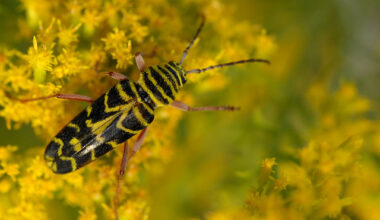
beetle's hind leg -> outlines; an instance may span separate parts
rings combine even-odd
[[[122,179],[124,175],[126,169],[127,161],[128,163],[129,151],[128,143],[127,140],[124,144],[124,148],[122,160],[119,172],[116,189],[115,195],[113,203],[114,203],[114,209],[115,219],[118,219],[118,214],[117,210],[118,206],[118,196],[119,196]]]
[[[140,148],[146,136],[147,132],[147,127],[140,132],[140,133],[134,145],[133,146],[131,154],[129,153],[129,149],[127,141],[124,144],[124,148],[122,160],[120,167],[117,184],[116,191],[113,203],[114,203],[114,207],[115,219],[118,219],[118,214],[117,210],[118,206],[118,197],[120,192],[122,180],[125,173],[126,167],[129,161]]]
[[[19,101],[24,103],[27,102],[32,101],[43,100],[51,98],[56,98],[70,100],[83,101],[91,103],[94,101],[93,99],[87,96],[75,94],[64,94],[58,93],[60,94],[56,94],[48,96],[34,98],[24,99],[18,99]]]

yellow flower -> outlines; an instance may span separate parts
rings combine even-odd
[[[75,51],[74,51],[70,49],[64,49],[63,47],[62,52],[57,58],[58,63],[57,65],[52,72],[52,76],[53,75],[59,79],[61,79],[65,77],[73,76],[83,72],[84,70],[90,68],[85,65],[84,65],[82,60],[78,58],[78,56]]]
[[[81,26],[81,24],[77,24],[77,25],[71,28],[66,28],[62,27],[62,24],[60,20],[57,21],[58,25],[58,31],[57,35],[59,42],[60,45],[64,47],[66,47],[71,46],[69,45],[78,41],[78,34],[76,33],[77,31]]]
[[[11,184],[12,184],[9,180],[5,179],[4,179],[0,181],[0,193],[4,193],[3,194],[8,192],[11,188]]]
[[[284,179],[276,179],[274,185],[274,189],[280,191],[285,190],[288,184],[287,183]]]
[[[51,2],[45,0],[41,1],[27,0],[22,0],[22,8],[24,8],[26,12],[27,18],[26,18],[28,23],[31,28],[36,28],[41,21],[43,19],[47,19],[50,15],[50,10],[52,6]]]
[[[33,70],[33,75],[34,81],[38,83],[42,83],[45,81],[46,75],[46,71],[50,71],[52,70],[52,66],[54,62],[54,58],[52,50],[54,46],[54,44],[50,45],[49,49],[45,44],[38,48],[38,45],[36,37],[33,37],[33,47],[29,48],[28,53],[25,57],[25,61],[26,59]]]
[[[113,33],[108,34],[107,38],[102,39],[105,43],[105,49],[112,55],[113,59],[117,59],[117,63],[116,68],[123,69],[127,67],[127,65],[131,64],[134,57],[131,53],[132,47],[131,41],[127,39],[126,35],[123,31],[119,31],[116,27]]]
[[[1,80],[1,84],[5,87],[8,85],[13,91],[17,93],[24,90],[28,91],[33,89],[36,88],[36,82],[30,79],[29,78],[30,74],[29,69],[29,67],[23,66],[16,66],[12,64],[10,64],[10,66],[9,70],[5,71],[3,75],[0,75]]]
[[[84,26],[85,34],[88,36],[92,36],[94,33],[95,29],[99,24],[101,20],[101,16],[96,10],[90,9],[86,9],[83,16],[82,16],[80,21],[84,24]]]
[[[268,180],[272,173],[273,166],[276,165],[275,158],[267,158],[262,162],[261,167],[259,178],[259,184],[261,185],[265,184]]]
[[[94,209],[85,209],[84,211],[80,211],[79,214],[79,218],[77,219],[82,220],[94,220],[98,219]]]
[[[8,160],[12,158],[11,157],[12,153],[16,151],[19,148],[16,146],[12,145],[8,145],[4,147],[2,146],[0,146],[0,161],[10,161]]]
[[[268,35],[264,29],[261,29],[261,31],[259,35],[253,40],[254,44],[255,47],[258,48],[257,55],[259,57],[268,57],[268,55],[273,54],[273,53],[277,48],[277,46],[275,42],[274,41],[273,37],[269,36]]]
[[[15,163],[8,163],[2,162],[1,161],[0,166],[1,164],[0,175],[6,174],[11,177],[11,178],[14,182],[16,179],[15,177],[20,173],[19,170],[19,165]]]

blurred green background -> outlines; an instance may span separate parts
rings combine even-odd
[[[359,93],[371,99],[373,108],[368,117],[378,118],[380,87],[380,1],[373,0],[359,1],[348,0],[332,1],[324,0],[316,2],[299,0],[283,1],[278,0],[272,1],[237,0],[223,2],[234,11],[235,19],[261,25],[274,37],[278,47],[269,67],[259,67],[254,64],[247,68],[229,68],[224,72],[229,81],[227,86],[223,89],[205,92],[196,92],[193,96],[197,106],[214,105],[235,105],[243,107],[241,111],[232,113],[228,112],[206,113],[194,112],[186,113],[179,123],[178,130],[173,136],[176,144],[173,159],[167,166],[162,174],[150,177],[146,182],[153,199],[152,216],[165,216],[169,219],[174,216],[195,216],[208,210],[212,204],[221,207],[241,204],[246,192],[256,183],[261,161],[267,157],[276,157],[278,162],[292,159],[286,146],[293,149],[305,146],[310,139],[310,131],[318,122],[304,95],[311,85],[319,81],[332,90],[336,89],[342,81],[354,82],[358,87]],[[25,51],[30,44],[19,44],[15,27],[18,20],[12,18],[24,15],[18,2],[11,0],[0,0],[0,45]],[[27,125],[18,130],[7,130],[3,119],[0,119],[0,145],[12,144],[28,148],[44,144],[39,138],[34,136],[32,129]],[[193,92],[190,84],[184,91]],[[207,36],[202,35],[200,41],[207,41]],[[177,1],[171,1],[174,6]]]

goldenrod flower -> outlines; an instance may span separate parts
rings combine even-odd
[[[131,52],[132,48],[131,41],[127,39],[126,35],[123,31],[119,31],[116,27],[113,33],[110,33],[105,39],[101,39],[105,42],[105,49],[112,55],[113,59],[117,59],[117,63],[116,68],[122,69],[126,68],[128,64],[132,64],[132,60],[134,56],[133,56]]]

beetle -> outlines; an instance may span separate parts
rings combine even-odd
[[[124,145],[124,153],[120,170],[119,183],[128,161],[139,149],[146,135],[148,126],[154,119],[154,112],[156,108],[163,106],[170,105],[185,111],[205,111],[228,110],[236,110],[237,108],[230,106],[212,106],[193,108],[181,102],[174,100],[177,94],[187,81],[187,74],[204,72],[216,68],[251,62],[261,62],[269,64],[269,60],[261,59],[248,59],[215,65],[199,69],[186,70],[182,65],[189,51],[203,28],[205,20],[202,16],[202,21],[189,45],[185,49],[179,62],[171,61],[165,64],[146,67],[142,53],[137,53],[135,57],[137,66],[141,74],[137,82],[130,81],[127,77],[119,73],[113,72],[106,73],[113,78],[119,80],[117,84],[95,100],[83,95],[71,94],[56,94],[50,96],[20,100],[24,102],[46,99],[54,97],[64,99],[85,101],[91,103],[60,131],[50,142],[47,146],[44,155],[47,164],[55,173],[62,174],[74,171],[95,160],[135,135],[139,134],[136,142],[132,148],[131,154],[129,154],[127,144]]]

